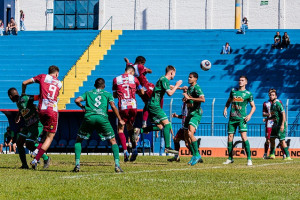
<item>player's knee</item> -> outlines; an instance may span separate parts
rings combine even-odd
[[[111,138],[113,139],[110,139],[110,143],[113,145],[117,143],[116,142],[115,138]]]

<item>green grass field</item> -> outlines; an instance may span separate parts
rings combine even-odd
[[[18,155],[1,155],[0,157],[0,171],[1,175],[0,190],[0,199],[120,199],[300,199],[300,160],[296,159],[288,162],[284,161],[280,158],[273,160],[253,159],[253,167],[246,166],[246,159],[235,159],[235,163],[230,165],[221,165],[225,158],[204,158],[204,163],[192,167],[187,165],[189,158],[181,158],[181,163],[167,163],[166,157],[150,156],[139,156],[136,162],[132,163],[125,163],[121,162],[121,166],[125,173],[119,174],[114,173],[113,162],[112,156],[89,155],[83,155],[81,161],[81,172],[77,173],[70,172],[74,166],[74,155],[49,155],[52,159],[51,167],[47,170],[43,170],[41,165],[38,171],[17,169],[21,166]]]

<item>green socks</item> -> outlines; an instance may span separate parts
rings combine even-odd
[[[75,165],[80,165],[80,158],[82,147],[81,149],[81,144],[82,143],[78,142],[76,143],[75,144]]]
[[[44,160],[48,160],[49,157],[44,153],[42,156],[43,161]]]
[[[163,130],[165,143],[165,148],[170,148],[170,138],[171,140],[170,136],[171,124],[170,122],[169,124],[165,125]]]
[[[247,156],[247,159],[250,160],[251,160],[251,155],[250,148],[250,144],[248,140],[246,141],[245,142],[245,148]]]
[[[144,128],[139,129],[141,130],[141,133],[147,132],[146,133],[154,131],[160,131],[160,129],[156,126],[148,126]]]
[[[112,149],[115,162],[115,164],[119,166],[120,165],[119,162],[119,148],[117,144],[113,144],[115,145],[112,145]]]
[[[228,159],[231,160],[233,159],[233,142],[228,142],[228,156],[229,154]]]
[[[272,154],[275,155],[275,147],[272,147],[271,145],[270,152],[271,156]]]
[[[194,149],[192,144],[193,143],[189,144],[189,149],[191,152],[193,157],[194,155],[195,157]]]
[[[22,163],[22,166],[26,166],[27,164],[25,150],[23,146],[23,145],[20,147],[18,147],[19,155],[20,159]]]
[[[198,148],[198,145],[197,141],[192,142],[191,144],[193,148],[193,150],[195,154],[194,155],[198,157],[200,156]]]
[[[283,148],[286,155],[286,157],[290,157],[289,150],[288,152],[288,147],[284,147],[286,148]]]

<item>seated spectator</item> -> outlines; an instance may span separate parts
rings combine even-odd
[[[9,20],[11,21],[9,22],[7,27],[6,28],[6,34],[9,35],[15,33],[17,35],[18,32],[17,25],[13,17]]]
[[[223,46],[221,54],[230,54],[232,51],[230,46],[228,42],[225,42],[227,43]]]
[[[0,36],[3,36],[4,29],[4,25],[1,19],[0,22]]]
[[[274,44],[271,46],[275,49],[276,47],[277,49],[280,48],[281,42],[281,36],[279,32],[278,31],[274,37]]]
[[[14,131],[11,131],[9,126],[8,128],[7,126],[7,131],[4,135],[4,144],[0,144],[0,151],[2,154],[3,150],[3,146],[5,147],[9,147],[9,153],[13,152],[12,151],[13,148],[14,153],[16,148],[15,144],[13,144],[14,136]]]
[[[242,21],[242,24],[240,29],[242,34],[246,34],[245,33],[248,28],[248,21],[246,17],[244,17]]]
[[[289,44],[290,46],[290,39],[288,35],[287,36],[287,32],[286,31],[282,37],[281,48],[282,49],[283,48],[287,48],[288,46]]]

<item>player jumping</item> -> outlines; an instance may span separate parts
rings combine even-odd
[[[287,145],[285,141],[286,131],[286,117],[283,105],[282,104],[277,98],[277,94],[275,89],[273,89],[269,91],[269,95],[271,102],[272,100],[271,111],[271,118],[273,119],[274,123],[272,127],[271,138],[271,143],[270,158],[275,158],[275,140],[277,137],[280,141],[280,144],[284,150],[286,157],[284,160],[292,160],[289,153]]]
[[[227,101],[223,113],[224,117],[227,118],[227,110],[231,103],[231,109],[230,116],[228,124],[228,152],[229,156],[227,160],[222,164],[228,164],[233,163],[233,138],[236,131],[237,127],[239,127],[239,131],[242,139],[245,144],[245,148],[247,156],[247,165],[252,166],[251,154],[250,150],[250,146],[249,142],[247,138],[247,123],[251,118],[256,108],[254,103],[252,93],[245,89],[248,81],[247,76],[240,76],[239,81],[239,89],[237,90],[233,88]],[[251,108],[249,115],[247,115],[247,105],[249,101]]]
[[[27,84],[38,83],[40,86],[40,91],[38,109],[39,116],[40,120],[44,127],[43,128],[44,134],[40,143],[37,148],[38,152],[35,158],[31,163],[33,169],[37,169],[37,165],[39,161],[42,156],[48,149],[52,142],[56,132],[58,123],[58,109],[57,105],[58,101],[57,98],[59,94],[59,90],[62,88],[62,83],[58,80],[59,72],[59,68],[53,65],[48,68],[48,74],[41,74],[34,77],[23,82],[22,87],[22,96],[26,95],[25,94]]]
[[[114,97],[118,99],[118,106],[121,118],[125,122],[129,137],[131,138],[132,150],[132,155],[130,161],[136,160],[137,154],[136,140],[134,136],[134,127],[133,127],[137,113],[137,105],[136,101],[135,94],[138,89],[142,96],[145,93],[137,78],[133,76],[135,72],[135,68],[131,65],[126,65],[125,73],[113,79],[113,89],[112,87]],[[124,134],[124,125],[120,124],[118,126],[118,133],[122,146],[124,153],[124,162],[127,162],[129,159],[129,154],[127,150],[126,142],[126,138]]]
[[[113,111],[117,117],[121,125],[124,126],[125,122],[121,118],[117,109],[114,103],[114,99],[111,93],[104,90],[105,86],[105,80],[101,78],[96,79],[94,86],[97,88],[86,92],[79,97],[75,99],[75,103],[81,108],[85,111],[84,119],[78,132],[76,141],[75,146],[75,165],[74,172],[80,172],[80,166],[81,144],[84,139],[88,139],[95,129],[96,130],[102,141],[109,140],[112,145],[112,149],[115,163],[115,172],[124,172],[120,167],[119,160],[119,148],[116,142],[115,138],[115,134],[113,129],[109,121],[107,112],[109,103]],[[83,101],[87,102],[85,106],[80,103]]]
[[[19,154],[20,159],[22,163],[21,169],[27,169],[29,168],[27,164],[25,151],[24,147],[24,143],[26,143],[26,148],[33,152],[36,148],[36,143],[40,134],[41,134],[43,130],[43,126],[39,120],[37,109],[33,102],[38,99],[38,95],[32,96],[34,95],[25,95],[20,97],[18,92],[15,87],[8,90],[8,95],[12,102],[16,103],[17,107],[18,107],[19,111],[16,118],[16,123],[19,123],[22,116],[25,122],[25,126],[20,133],[16,143],[18,148]],[[50,158],[44,153],[42,157],[44,161],[44,168],[48,168],[50,164]]]

